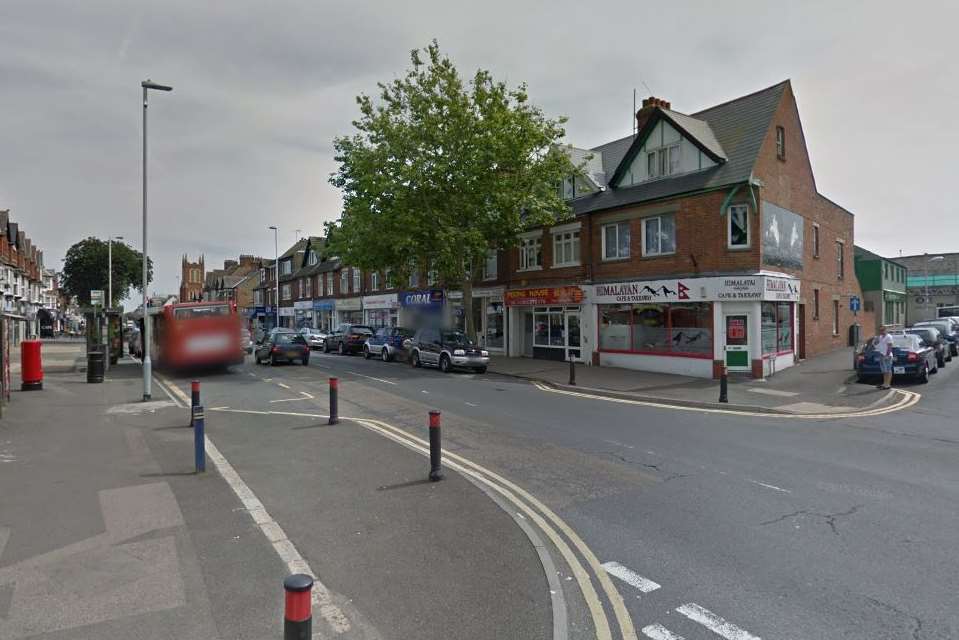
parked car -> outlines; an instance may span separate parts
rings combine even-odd
[[[893,342],[893,375],[912,377],[922,383],[928,383],[930,373],[937,371],[936,355],[933,347],[926,345],[919,335],[902,333],[891,334]],[[868,378],[881,376],[880,357],[875,347],[875,337],[866,342],[856,361],[856,366],[858,381],[865,382]]]
[[[947,359],[951,360],[953,356],[959,356],[959,324],[947,317],[929,321],[923,321],[915,323],[912,327],[934,327],[942,334],[944,339],[948,342],[948,347]]]
[[[372,328],[362,325],[341,324],[325,338],[323,349],[326,354],[335,349],[340,355],[352,354],[361,352],[367,339],[373,334]]]
[[[245,328],[241,328],[241,346],[247,355],[253,353],[253,344],[252,339],[250,333],[248,329],[244,327]]]
[[[949,351],[949,344],[945,338],[936,327],[929,326],[915,326],[905,330],[905,333],[919,336],[926,344],[933,347],[936,352],[937,367],[944,367],[947,361],[951,361],[952,357]]]
[[[363,350],[364,357],[368,359],[374,356],[378,356],[386,363],[399,357],[404,360],[408,353],[406,346],[408,342],[415,334],[413,330],[401,327],[382,327],[366,340]]]
[[[305,339],[310,349],[322,349],[328,333],[318,329],[309,327],[304,328],[300,329],[300,333]]]
[[[310,350],[303,336],[290,329],[274,329],[264,341],[259,344],[255,352],[255,360],[257,364],[268,362],[272,365],[276,365],[282,361],[292,363],[299,360],[304,367],[309,364]]]
[[[455,368],[467,368],[479,373],[485,373],[489,363],[489,353],[475,345],[466,334],[460,331],[425,328],[417,331],[411,341],[410,350],[410,364],[417,368],[425,364],[438,366],[441,371],[448,372]]]

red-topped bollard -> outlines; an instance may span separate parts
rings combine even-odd
[[[338,423],[338,378],[334,377],[329,377],[329,416],[328,425],[334,425]]]
[[[38,390],[42,389],[43,374],[41,356],[41,341],[37,340],[23,340],[21,343],[21,376],[22,382],[21,387],[21,391]]]
[[[436,410],[429,411],[429,433],[430,459],[431,469],[429,475],[429,480],[435,482],[443,479],[441,463],[441,424],[440,419],[441,413]]]
[[[314,582],[311,576],[304,574],[294,574],[289,576],[284,580],[285,600],[284,627],[284,640],[311,640],[312,632],[311,591]]]
[[[199,380],[193,380],[191,383],[191,406],[195,407],[200,405],[200,384]]]

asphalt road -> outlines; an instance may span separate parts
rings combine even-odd
[[[424,438],[428,409],[442,410],[446,447],[525,489],[551,509],[607,568],[639,638],[820,639],[959,638],[959,549],[959,424],[956,420],[959,363],[942,370],[929,385],[910,388],[923,394],[921,402],[911,409],[867,418],[815,420],[733,415],[647,407],[544,391],[527,382],[492,375],[450,374],[393,363],[314,353],[309,367],[248,365],[203,380],[207,406],[236,410],[326,413],[327,376],[340,377],[340,414],[378,420]],[[578,582],[565,576],[572,637],[588,637],[588,597],[573,593]],[[623,627],[608,591],[595,573],[590,577],[615,638]],[[248,448],[281,450],[291,443],[260,438],[230,442],[235,455]],[[555,546],[548,547],[560,571],[572,572]],[[251,391],[260,386],[270,389],[268,396]],[[517,599],[515,607],[533,606]]]

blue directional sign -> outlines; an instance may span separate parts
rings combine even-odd
[[[854,314],[858,312],[861,308],[861,299],[857,296],[850,296],[849,308]]]

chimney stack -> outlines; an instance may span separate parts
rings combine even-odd
[[[671,106],[670,102],[662,99],[651,96],[642,100],[642,108],[636,113],[637,127],[637,133],[642,130],[654,111],[657,107],[668,110]]]

